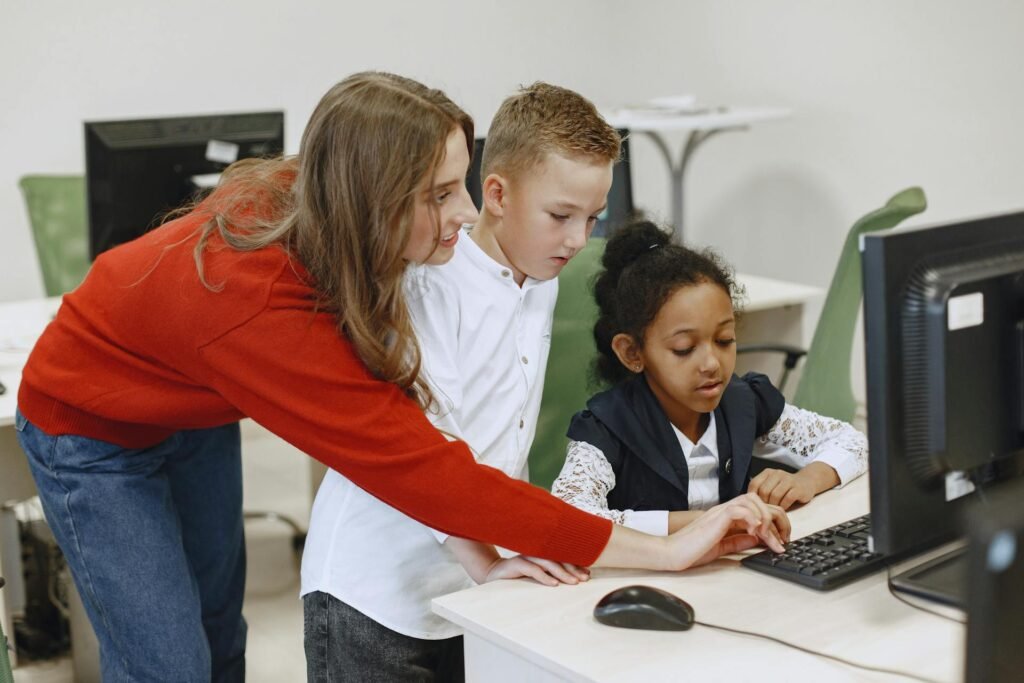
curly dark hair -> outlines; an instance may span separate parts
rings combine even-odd
[[[739,310],[744,291],[736,281],[732,269],[710,248],[699,251],[671,243],[671,234],[648,220],[639,220],[619,228],[608,241],[602,260],[603,269],[596,278],[593,289],[600,315],[594,327],[594,337],[598,352],[593,374],[600,380],[614,384],[633,376],[621,363],[612,348],[612,340],[617,334],[626,333],[642,346],[645,332],[669,297],[680,288],[705,283],[717,284],[731,297],[734,309]]]

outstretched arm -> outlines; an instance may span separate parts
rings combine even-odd
[[[666,537],[653,537],[617,525],[613,527],[610,541],[593,566],[669,570],[681,570],[708,563],[723,555],[739,552],[763,543],[774,552],[783,552],[783,541],[788,540],[789,523],[783,510],[766,504],[754,494],[748,493],[710,509],[684,528]]]

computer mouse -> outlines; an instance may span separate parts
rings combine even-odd
[[[603,597],[594,608],[594,617],[599,623],[619,627],[658,630],[689,630],[694,623],[695,615],[692,606],[677,596],[654,587],[642,585],[632,585],[614,590]]]

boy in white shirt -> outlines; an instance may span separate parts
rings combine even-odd
[[[584,97],[562,88],[538,82],[505,100],[492,120],[482,162],[482,209],[478,223],[460,234],[449,264],[409,268],[407,279],[408,302],[422,356],[422,370],[435,397],[430,418],[440,430],[467,442],[481,462],[523,479],[539,410],[557,291],[557,274],[583,248],[605,204],[620,146],[619,135]],[[380,676],[380,680],[461,679],[461,630],[429,610],[433,598],[483,581],[528,576],[549,585],[586,579],[587,570],[534,558],[500,558],[493,545],[441,535],[378,501],[335,472],[329,471],[317,496],[303,560],[302,591],[305,600],[307,665],[310,675]],[[390,548],[384,553],[381,538],[389,538]]]

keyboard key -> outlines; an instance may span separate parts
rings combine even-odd
[[[742,564],[773,576],[820,590],[829,590],[884,567],[887,558],[867,550],[867,540],[870,535],[870,517],[862,516],[795,540],[785,546],[785,553],[776,556],[768,550],[743,559]]]
[[[796,562],[786,559],[788,560],[781,560],[773,564],[774,567],[778,569],[792,571],[796,572],[800,570],[800,565]]]

